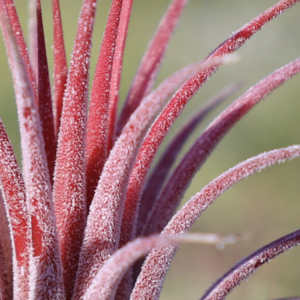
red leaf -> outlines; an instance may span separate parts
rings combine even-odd
[[[108,159],[104,167],[93,201],[91,205],[86,228],[84,242],[82,248],[77,276],[76,293],[76,299],[80,298],[87,286],[98,270],[113,252],[117,250],[119,241],[120,228],[127,183],[137,151],[145,134],[151,123],[163,105],[183,81],[198,70],[200,64],[194,64],[176,73],[159,86],[159,88],[148,96],[133,114],[123,130],[111,151]]]
[[[91,45],[91,39],[94,21],[96,6],[96,0],[85,0],[82,6],[72,58],[64,100],[59,137],[55,173],[53,197],[54,197],[55,211],[63,268],[64,282],[67,299],[71,299],[77,266],[86,220],[86,204],[85,175],[86,163],[85,159],[86,113],[86,109],[88,82],[88,75]]]
[[[130,19],[133,0],[123,0],[122,8],[119,25],[115,51],[113,62],[112,71],[111,82],[110,89],[108,119],[108,151],[110,151],[114,144],[116,136],[116,120],[117,108],[119,97],[119,92],[123,61],[124,51],[127,34],[129,22]]]
[[[235,266],[221,278],[210,288],[206,292],[202,297],[201,300],[219,300],[224,299],[225,296],[229,294],[232,289],[239,284],[260,267],[264,264],[268,262],[272,259],[281,254],[291,249],[296,246],[300,246],[300,230],[298,230],[281,238],[267,245],[256,251],[252,254],[245,258]],[[296,298],[290,298],[285,300],[292,300],[292,299],[296,300]]]
[[[27,46],[24,39],[22,30],[17,13],[14,2],[13,0],[0,0],[3,2],[4,8],[3,6],[3,11],[5,11],[7,15],[8,21],[10,25],[12,32],[13,35],[15,39],[22,57],[25,63],[32,88],[33,89],[36,101],[37,101],[37,94],[34,75],[31,66],[27,50]]]
[[[189,0],[173,0],[169,7],[160,24],[141,62],[136,74],[119,119],[117,127],[117,135],[120,135],[122,129],[135,109],[136,109],[143,98],[149,94],[153,86],[168,43],[184,8],[188,1]]]
[[[267,167],[273,164],[282,162],[287,159],[291,159],[300,156],[300,145],[288,147],[263,153],[255,157],[249,159],[239,164],[220,175],[189,200],[177,213],[168,224],[162,232],[162,235],[173,235],[185,233],[194,223],[199,217],[212,203],[215,199],[239,181],[246,178],[255,172],[258,172]],[[153,249],[146,259],[131,296],[131,300],[140,299],[140,294],[147,299],[157,300],[159,296],[163,281],[172,259],[176,251],[175,247]]]
[[[54,121],[52,107],[51,91],[50,84],[46,51],[46,47],[45,43],[43,26],[42,17],[41,5],[40,0],[37,0],[37,6],[36,10],[37,14],[37,45],[38,71],[38,107],[44,141],[45,145],[45,149],[47,160],[51,184],[53,184],[53,178],[55,162],[56,152],[56,139],[54,129]]]
[[[213,60],[222,56],[233,52],[241,46],[255,33],[264,25],[286,9],[300,0],[283,0],[278,3],[245,25],[217,48],[216,50],[212,52],[204,62],[212,61],[209,67],[208,67],[191,78],[179,89],[162,112],[158,117],[146,136],[140,149],[134,166],[131,174],[126,196],[126,202],[138,203],[144,187],[146,177],[148,173],[153,160],[156,153],[163,140],[173,124],[182,111],[185,106],[192,97],[207,80],[221,63],[217,62],[213,63]]]
[[[37,49],[38,49],[37,42],[37,21],[36,4],[37,0],[28,0],[29,13],[28,28],[28,37],[29,43],[28,41],[29,49],[29,58],[32,69],[33,74],[34,76],[35,84],[37,84],[38,80],[38,57],[37,59],[38,54]]]
[[[158,89],[147,97],[146,98],[132,115],[130,119],[124,128],[130,127],[132,123],[135,119],[140,120],[141,124],[138,127],[148,129],[146,121],[153,120],[159,111],[160,106],[155,109],[149,107],[149,104],[158,106],[155,102],[151,103],[150,98],[152,94],[154,99],[159,96],[166,100],[173,94],[173,91],[177,89],[186,79],[191,77],[200,70],[204,70],[209,65],[223,61],[229,59],[224,57],[222,58],[208,60],[204,63],[202,62],[190,65],[187,67],[177,72],[166,80],[160,85]],[[127,189],[126,199],[124,209],[121,232],[120,242],[120,246],[124,245],[135,237],[136,226],[138,213],[138,209],[139,205],[138,198],[131,198],[131,194],[130,196]],[[145,110],[141,117],[137,117],[136,111],[141,111]],[[153,145],[155,148],[155,138],[153,141]],[[161,99],[158,104],[162,105]],[[130,180],[129,182],[129,189],[130,187]],[[150,103],[144,103],[145,101]],[[130,137],[134,139],[134,136]],[[155,93],[159,94],[156,96]],[[153,117],[150,119],[151,115]],[[125,130],[121,133],[123,134]]]
[[[167,237],[151,236],[149,237],[137,239],[129,243],[114,253],[108,260],[101,270],[97,273],[95,277],[89,286],[83,297],[83,300],[97,300],[95,299],[107,300],[114,299],[115,293],[119,283],[122,278],[127,270],[131,267],[134,262],[140,258],[146,255],[152,248],[160,246],[165,246],[176,243],[176,240]]]
[[[218,105],[223,102],[235,92],[239,88],[239,84],[231,84],[211,99],[184,124],[167,146],[156,165],[149,178],[141,199],[139,211],[137,231],[136,236],[140,235],[147,219],[163,186],[165,183],[167,176],[180,152],[185,143],[190,136],[207,115]]]
[[[67,80],[68,71],[67,66],[67,62],[64,41],[61,16],[59,4],[59,0],[52,0],[53,22],[53,40],[54,62],[54,92],[55,114],[55,131],[57,136],[59,131],[60,125],[60,121],[62,112],[63,100],[64,93]]]
[[[160,232],[167,224],[178,207],[181,197],[188,186],[194,175],[197,171],[204,163],[213,150],[225,135],[253,106],[257,104],[270,93],[289,79],[300,72],[300,58],[299,58],[274,72],[251,88],[224,111],[212,122],[191,148],[174,171],[158,199],[155,206],[152,211],[147,223],[148,230],[143,233],[148,234],[155,232]]]
[[[40,121],[35,102],[34,95],[27,72],[26,66],[19,51],[18,46],[11,31],[5,19],[1,18],[1,23],[5,38],[11,69],[13,74],[14,84],[17,101],[18,113],[21,135],[21,139],[24,170],[24,178],[26,190],[26,210],[23,208],[26,218],[31,219],[31,223],[19,225],[18,234],[22,227],[29,232],[23,232],[30,235],[30,242],[32,236],[32,249],[28,247],[26,255],[31,258],[30,267],[30,272],[24,267],[24,272],[30,274],[31,278],[30,283],[30,291],[29,298],[39,297],[45,299],[54,299],[51,297],[63,297],[63,290],[60,258],[56,231],[54,211],[52,203],[51,187]],[[47,285],[49,289],[44,289],[43,285]],[[11,211],[7,215],[12,216]],[[39,284],[41,280],[44,284]]]
[[[112,70],[117,34],[123,0],[113,0],[104,35],[98,60],[95,75],[92,86],[91,97],[87,127],[86,156],[87,154],[87,169],[86,173],[87,183],[87,206],[89,206],[91,202],[101,173],[109,152],[108,145],[110,137],[108,135],[108,119],[109,115],[108,111],[109,105],[109,96],[111,85]]]
[[[31,237],[29,213],[26,199],[24,182],[11,145],[1,120],[0,125],[0,176],[2,193],[5,204],[6,214],[10,216],[8,220],[12,242],[13,283],[14,297],[17,299],[28,299],[29,295],[29,277],[30,275],[29,264],[31,249]],[[3,26],[2,19],[1,17],[1,26]]]

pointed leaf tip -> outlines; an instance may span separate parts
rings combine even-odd
[[[255,172],[258,172],[276,163],[280,163],[287,159],[291,159],[300,156],[300,145],[296,145],[289,147],[266,152],[242,162],[219,176],[205,187],[188,201],[176,214],[162,231],[162,235],[182,234],[191,228],[194,223],[199,217],[211,204],[215,199],[239,181],[246,178]],[[168,248],[155,249],[151,251],[144,264],[141,272],[138,278],[131,296],[131,300],[139,299],[140,295],[144,295],[148,299],[158,299],[162,284],[172,259],[176,251],[176,247],[166,247]]]
[[[75,277],[78,264],[79,253],[82,243],[87,214],[85,173],[86,167],[85,146],[88,80],[90,60],[91,44],[92,34],[97,3],[97,0],[84,0],[79,18],[77,30],[64,98],[57,152],[53,193],[58,234],[62,260],[65,290],[67,299],[71,298],[74,287]]]
[[[119,135],[130,116],[145,96],[149,94],[153,86],[168,43],[186,4],[187,4],[188,0],[173,0],[170,5],[157,30],[145,53],[140,65],[137,71],[130,90],[118,121],[117,130],[117,135]]]
[[[86,149],[87,157],[86,175],[87,179],[87,206],[89,207],[94,195],[96,187],[105,162],[107,159],[109,152],[110,134],[109,125],[109,100],[111,85],[111,81],[115,52],[120,17],[123,1],[119,0],[114,0],[112,3],[103,38],[92,87],[91,96],[87,126]]]
[[[257,269],[267,262],[279,255],[291,249],[296,246],[300,246],[300,230],[298,230],[281,238],[267,245],[256,251],[252,254],[245,258],[235,266],[221,278],[210,288],[206,292],[200,300],[219,300],[224,299],[225,296],[229,294],[232,289],[239,284],[249,276]]]

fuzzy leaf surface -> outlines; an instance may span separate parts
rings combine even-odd
[[[114,0],[112,3],[102,42],[92,87],[89,114],[87,124],[87,135],[86,146],[87,164],[86,168],[87,188],[87,206],[89,207],[93,197],[101,173],[105,162],[107,160],[109,149],[108,150],[109,136],[108,122],[109,114],[109,100],[111,84],[111,80],[114,56],[119,23],[123,0]]]
[[[156,153],[163,140],[178,117],[188,102],[213,73],[221,63],[217,62],[197,74],[191,77],[176,93],[158,117],[147,134],[140,149],[134,166],[131,174],[126,196],[126,202],[138,203],[144,188],[146,178]],[[211,53],[204,62],[229,54],[235,51],[240,47],[253,35],[266,24],[285,10],[300,0],[282,0],[245,25],[224,42]]]
[[[141,200],[140,208],[139,210],[137,236],[139,236],[150,212],[154,205],[155,201],[159,194],[166,180],[168,174],[182,148],[187,140],[197,127],[203,120],[210,111],[223,102],[236,91],[239,86],[238,84],[232,84],[219,93],[211,99],[183,125],[181,129],[176,134],[164,151],[151,174],[144,191]]]
[[[66,55],[63,32],[61,16],[59,2],[59,0],[52,0],[53,27],[53,42],[54,64],[54,92],[55,114],[55,131],[57,136],[59,131],[61,115],[62,113],[63,99],[67,77],[68,72]]]
[[[122,129],[135,109],[136,109],[143,98],[149,94],[153,86],[162,60],[169,41],[184,8],[188,1],[189,0],[173,0],[162,20],[141,62],[134,79],[130,90],[118,121],[117,130],[117,136],[121,133]]]
[[[261,266],[277,256],[291,249],[296,246],[300,246],[300,230],[298,230],[281,238],[267,245],[256,251],[252,254],[245,258],[235,266],[229,271],[221,278],[210,288],[206,292],[200,300],[219,300],[224,299],[225,296],[229,294],[232,289],[239,284],[258,269]]]
[[[63,269],[64,283],[66,294],[66,298],[70,300],[74,287],[75,275],[77,268],[79,253],[81,247],[86,220],[87,209],[86,208],[86,183],[85,178],[86,162],[85,153],[86,121],[86,113],[88,81],[88,74],[90,58],[91,44],[91,39],[94,21],[97,0],[85,0],[82,5],[72,57],[64,99],[62,115],[58,143],[53,194],[61,254]]]
[[[274,90],[296,74],[300,72],[300,57],[285,66],[277,70],[251,88],[218,116],[208,127],[194,144],[176,168],[163,190],[157,201],[145,226],[145,230],[144,234],[149,234],[155,232],[160,232],[166,225],[176,210],[183,195],[194,175],[203,164],[216,146],[229,130],[251,109]]]
[[[112,253],[119,247],[120,229],[123,211],[125,194],[130,172],[132,168],[136,154],[144,136],[151,123],[164,104],[185,79],[198,70],[201,64],[193,64],[170,77],[148,96],[134,113],[122,132],[111,151],[100,178],[94,198],[90,208],[80,260],[77,278],[76,293],[76,297],[83,293],[89,281],[94,277],[95,273],[103,264]]]
[[[189,200],[177,213],[171,220],[161,233],[163,235],[171,235],[182,234],[189,230],[194,223],[199,217],[212,203],[215,199],[239,181],[246,178],[255,172],[258,172],[265,168],[274,164],[282,162],[287,159],[291,159],[300,156],[300,146],[297,145],[263,153],[255,157],[249,159],[239,164],[220,175]],[[138,278],[131,296],[131,300],[144,299],[158,299],[165,276],[176,250],[174,246],[156,249],[152,250],[148,256],[144,264],[141,272]]]
[[[117,37],[116,41],[116,45],[113,62],[112,71],[111,83],[110,87],[108,119],[108,151],[110,151],[114,144],[116,137],[116,124],[117,112],[119,97],[119,92],[121,77],[123,60],[125,45],[131,13],[132,8],[133,0],[123,0]]]

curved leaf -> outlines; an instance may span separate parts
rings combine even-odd
[[[50,299],[54,296],[63,297],[61,266],[58,247],[53,206],[52,202],[51,187],[42,133],[39,116],[37,112],[34,94],[27,72],[26,66],[19,51],[18,46],[10,29],[8,22],[1,18],[1,24],[4,35],[13,77],[15,90],[17,101],[18,113],[21,135],[21,140],[24,170],[24,178],[26,190],[26,200],[21,201],[20,205],[26,205],[26,209],[22,208],[26,216],[22,216],[24,229],[19,228],[17,232],[23,230],[24,238],[29,238],[26,254],[23,254],[25,259],[16,259],[22,261],[30,256],[30,273],[27,269],[29,266],[24,266],[24,273],[31,276],[29,280],[31,284],[30,289],[29,297],[41,297],[45,299]],[[44,289],[39,283],[41,279],[48,289]],[[30,239],[26,234],[32,235],[32,245]],[[25,287],[21,291],[26,294],[27,290]],[[24,219],[31,219],[30,221],[26,224]],[[24,295],[21,299],[28,299]],[[12,212],[8,213],[12,218]],[[19,171],[15,169],[16,175]]]
[[[190,66],[176,73],[165,81],[153,92],[148,96],[134,113],[126,125],[111,151],[100,178],[96,192],[93,201],[91,205],[86,228],[84,241],[81,253],[77,278],[78,285],[76,289],[76,295],[84,292],[88,283],[110,255],[117,250],[119,241],[121,221],[123,211],[124,199],[129,175],[138,149],[147,130],[164,103],[167,101],[172,94],[190,75],[196,73],[201,64],[197,63]]]
[[[273,164],[282,162],[287,159],[291,159],[300,156],[300,145],[297,145],[263,153],[255,157],[249,159],[239,164],[220,175],[189,200],[177,213],[168,224],[162,232],[162,235],[171,235],[182,234],[189,230],[194,223],[199,217],[212,203],[215,199],[239,181],[246,178],[255,172],[258,172],[267,167]],[[144,264],[141,272],[138,278],[131,296],[131,300],[140,299],[141,294],[146,299],[158,299],[163,282],[165,276],[176,250],[175,246],[166,248],[154,249],[148,256]]]
[[[218,105],[223,102],[235,92],[239,88],[239,84],[231,84],[212,98],[197,112],[185,123],[170,142],[164,151],[147,181],[141,200],[139,211],[137,230],[136,236],[140,235],[150,212],[166,180],[168,174],[182,148],[187,140],[197,127],[210,112]]]
[[[125,203],[129,206],[134,207],[138,207],[139,201],[144,188],[145,180],[158,149],[171,127],[188,102],[198,90],[208,79],[218,67],[222,63],[215,63],[192,77],[179,89],[158,117],[147,134],[139,151],[135,164],[131,173],[127,191]],[[282,12],[296,3],[296,0],[283,0],[278,3],[245,25],[217,48],[217,49],[210,54],[204,62],[232,53],[240,47],[254,34],[263,26]]]
[[[164,54],[168,43],[183,10],[188,1],[189,0],[173,0],[170,5],[159,26],[141,62],[134,79],[118,121],[117,130],[117,135],[119,135],[130,116],[145,96],[149,94],[153,86]]]
[[[134,241],[130,242],[115,252],[107,261],[103,267],[98,272],[92,281],[85,294],[84,295],[83,300],[101,299],[102,300],[114,299],[114,295],[120,281],[128,269],[132,266],[135,261],[144,256],[154,247],[164,247],[180,243],[217,244],[221,243],[226,244],[234,243],[237,239],[237,235],[223,236],[215,234],[199,233],[192,233],[194,234],[189,234],[174,236],[160,236],[156,235],[135,239]]]
[[[220,300],[224,298],[234,287],[241,283],[241,281],[246,279],[250,275],[257,269],[267,262],[279,255],[291,249],[296,246],[300,245],[300,230],[298,230],[281,238],[263,247],[244,259],[236,265],[221,278],[210,288],[206,292],[202,297],[201,300]]]
[[[270,93],[289,79],[300,72],[300,57],[290,63],[272,73],[250,89],[219,115],[208,127],[194,144],[182,160],[173,173],[156,202],[156,204],[152,211],[146,224],[144,234],[149,234],[155,232],[160,232],[169,221],[179,205],[180,200],[184,192],[188,186],[192,178],[197,171],[204,163],[213,150],[224,136],[246,113],[263,99]]]

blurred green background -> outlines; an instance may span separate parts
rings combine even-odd
[[[272,167],[243,181],[220,197],[201,217],[192,229],[194,231],[213,232],[225,234],[247,232],[252,234],[252,239],[228,246],[223,250],[218,250],[213,246],[181,246],[166,279],[161,300],[198,299],[212,283],[238,261],[258,248],[278,238],[299,228],[300,158],[293,161]],[[300,79],[298,75],[276,91],[248,114],[223,140],[194,179],[191,186],[184,196],[186,201],[215,177],[241,161],[265,151],[299,143]],[[245,85],[222,107],[214,111],[192,137],[185,148],[184,153],[209,122],[227,105],[251,86],[279,67],[298,57],[300,52],[300,5],[298,4],[267,25],[240,49],[241,60],[236,64],[223,67],[216,73],[191,101],[164,143],[166,145],[169,139],[194,110],[223,87],[232,82],[243,80]],[[168,48],[158,80],[160,82],[175,71],[189,63],[202,59],[232,33],[277,1],[273,0],[190,0]],[[300,294],[300,249],[296,248],[264,266],[232,292],[226,299],[271,299]],[[126,49],[121,91],[121,99],[124,99],[142,55],[170,1],[166,0],[136,0],[134,4]],[[5,125],[20,161],[19,136],[12,82],[2,42],[0,48],[0,66],[1,70],[0,91],[0,115]],[[76,0],[62,0],[61,4],[68,57],[69,60],[75,35],[78,15],[82,1]],[[108,0],[100,0],[94,35],[91,68],[91,79],[93,75],[103,31],[110,3]],[[45,0],[42,3],[50,71],[52,70],[52,56],[51,1]],[[27,34],[27,4],[25,0],[15,0],[25,34]]]

